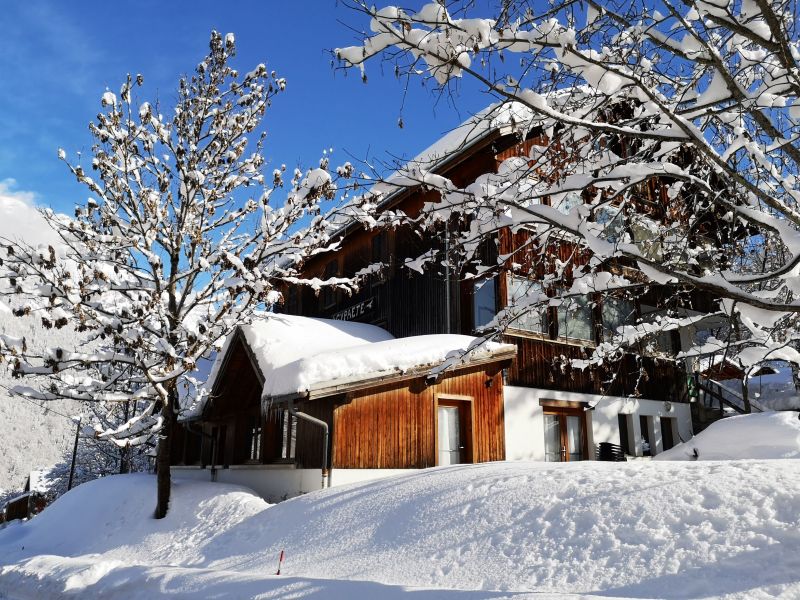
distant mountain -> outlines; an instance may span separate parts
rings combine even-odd
[[[0,362],[0,438],[3,442],[2,454],[0,454],[0,493],[22,489],[30,471],[50,466],[62,460],[65,454],[71,450],[76,427],[68,417],[80,412],[80,404],[76,402],[60,401],[46,404],[44,408],[37,403],[18,397],[11,397],[5,389],[21,382],[12,378],[10,365]],[[46,330],[37,318],[31,317],[18,318],[13,316],[7,306],[0,301],[0,333],[17,337],[25,337],[30,348],[59,345],[70,347],[74,343],[75,333],[71,328]],[[29,378],[24,384],[35,387],[37,380]]]

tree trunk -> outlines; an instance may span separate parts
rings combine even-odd
[[[173,385],[168,391],[168,401],[162,410],[163,424],[158,444],[156,464],[157,478],[157,507],[154,515],[157,520],[166,517],[169,506],[171,490],[170,451],[175,414],[173,408],[177,402],[177,390]]]
[[[130,448],[126,446],[127,447],[120,448],[119,452],[120,458],[120,464],[119,473],[122,474],[130,473]],[[124,414],[123,418],[125,423],[127,423],[129,418],[129,410],[130,402],[126,402],[124,408]]]
[[[742,383],[742,395],[744,406],[744,410],[746,414],[751,414],[751,406],[749,398],[749,384],[748,379],[749,371],[748,369],[745,373]]]

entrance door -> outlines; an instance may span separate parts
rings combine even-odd
[[[458,407],[452,406],[438,406],[438,413],[439,458],[439,465],[443,466],[448,465],[461,463],[462,446],[461,441],[459,412]]]
[[[580,461],[585,459],[586,434],[585,423],[585,417],[582,409],[572,409],[558,410],[548,409],[544,415],[545,457],[546,462],[562,462]]]
[[[456,400],[454,396],[448,397],[438,396],[436,410],[437,424],[436,429],[437,437],[436,441],[437,447],[437,464],[441,466],[466,463],[472,462],[472,445],[471,400]]]

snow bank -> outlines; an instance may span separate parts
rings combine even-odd
[[[733,416],[717,421],[688,441],[657,455],[654,460],[722,460],[800,458],[800,420],[797,412],[772,412]]]
[[[488,357],[497,352],[514,350],[512,345],[489,342],[471,350],[478,339],[470,336],[447,334],[417,336],[383,341],[312,354],[273,370],[266,379],[264,393],[270,396],[278,396],[302,392],[347,380],[361,380],[388,374],[404,373],[412,369],[439,365],[447,360],[470,360]]]
[[[493,463],[430,469],[400,477],[317,492],[272,506],[235,486],[194,482],[176,483],[171,511],[164,521],[148,519],[155,497],[152,476],[115,476],[77,487],[32,521],[0,530],[0,598],[39,598],[95,596],[127,598],[151,595],[250,597],[390,598],[412,591],[420,598],[542,597],[541,593],[627,597],[690,598],[716,596],[747,598],[800,595],[800,460],[773,461],[590,463]],[[280,550],[287,552],[281,577],[272,577]],[[422,593],[401,586],[450,589]]]

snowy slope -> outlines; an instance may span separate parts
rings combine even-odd
[[[11,398],[5,388],[21,383],[11,378],[9,365],[0,362],[0,439],[3,443],[3,451],[0,457],[0,496],[5,491],[21,490],[30,471],[52,465],[62,460],[65,453],[71,450],[75,428],[71,421],[55,412],[71,415],[79,412],[79,403],[67,402],[51,403],[52,412],[45,410],[38,405],[22,398]],[[33,318],[19,318],[12,316],[4,304],[0,309],[0,333],[17,337],[25,337],[30,347],[35,348],[44,345],[62,345],[69,348],[76,334],[71,330],[46,330]],[[33,385],[34,380],[27,380],[26,385]]]
[[[0,363],[0,439],[3,449],[0,459],[0,497],[4,493],[22,489],[29,472],[34,469],[50,466],[62,459],[64,453],[71,449],[74,426],[69,420],[20,398],[10,398],[5,389],[13,383],[7,363]],[[0,238],[18,239],[32,245],[58,245],[59,240],[35,208],[33,194],[9,189],[9,181],[13,185],[13,180],[0,181]],[[26,338],[30,348],[36,348],[45,345],[59,345],[70,348],[75,336],[74,330],[44,330],[37,318],[17,318],[12,315],[4,299],[0,299],[0,334]],[[78,406],[73,403],[60,403],[51,405],[54,410],[69,415],[78,412]]]
[[[0,532],[0,569],[0,594],[13,598],[178,596],[255,597],[390,598],[411,593],[403,585],[440,589],[413,593],[418,598],[551,597],[555,594],[672,598],[718,597],[763,598],[775,594],[800,596],[800,460],[773,461],[590,463],[551,465],[540,463],[494,463],[431,469],[392,479],[322,491],[270,506],[238,486],[185,481],[175,485],[173,504],[166,521],[149,519],[155,498],[153,477],[146,475],[116,476],[81,485],[27,524],[13,524]],[[281,548],[287,556],[281,577],[272,577]]]

